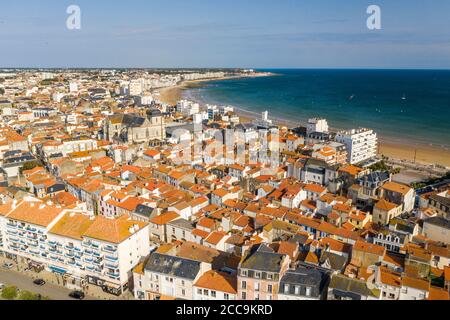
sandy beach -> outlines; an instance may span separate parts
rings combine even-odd
[[[416,156],[416,162],[424,164],[438,164],[443,166],[450,167],[450,150],[439,147],[430,146],[417,144],[412,144],[392,142],[386,139],[381,139],[379,145],[379,153],[386,156],[390,158],[398,159],[407,160],[413,161]]]
[[[413,143],[406,141],[397,141],[388,137],[380,137],[379,142],[379,153],[389,158],[401,160],[416,161],[417,163],[426,164],[437,164],[443,166],[450,167],[450,150],[437,146],[433,146],[422,144]],[[237,77],[228,77],[219,79],[209,79],[194,81],[187,81],[173,87],[165,88],[159,90],[160,95],[156,98],[161,101],[168,104],[175,105],[179,100],[183,99],[183,91],[196,86],[203,82],[231,79]],[[235,108],[236,113],[239,115],[241,122],[249,122],[262,116],[259,113],[241,109]],[[275,124],[279,126],[292,127],[301,125],[301,123],[278,118],[271,117]]]
[[[172,105],[176,105],[177,102],[183,98],[182,92],[187,89],[199,86],[199,84],[206,82],[226,80],[245,78],[246,76],[228,76],[226,77],[211,79],[205,79],[189,81],[185,81],[176,86],[166,88],[162,88],[155,91],[159,91],[159,96],[156,96],[156,99],[164,103]],[[260,74],[250,75],[246,77],[276,76],[275,74],[267,73],[258,73]]]

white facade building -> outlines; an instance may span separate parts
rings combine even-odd
[[[0,232],[2,239],[0,250],[9,255],[28,260],[29,263],[42,266],[48,270],[61,275],[70,283],[82,287],[86,282],[107,288],[108,292],[115,294],[121,294],[126,287],[131,275],[131,271],[150,250],[148,224],[132,220],[125,216],[115,219],[110,219],[100,216],[96,217],[90,216],[75,210],[69,210],[32,198],[25,198],[22,202],[3,205],[0,212]]]
[[[313,118],[308,120],[307,129],[307,134],[313,133],[315,132],[324,133],[328,133],[329,129],[328,124],[326,119],[317,118]]]
[[[336,141],[345,145],[348,153],[347,159],[350,164],[356,164],[369,159],[376,157],[377,153],[378,141],[377,134],[370,129],[361,128],[359,129],[355,129],[348,131],[342,131],[337,133],[336,137]]]

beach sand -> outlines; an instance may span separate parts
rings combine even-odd
[[[384,139],[380,141],[379,153],[387,157],[396,159],[409,160],[413,161],[416,155],[416,162],[424,164],[437,164],[445,166],[450,167],[450,150],[438,147],[429,146],[425,145],[419,145],[403,143],[392,142],[388,140]]]
[[[413,161],[416,156],[416,162],[424,164],[438,164],[443,166],[450,167],[450,150],[435,146],[431,146],[427,145],[410,143],[406,141],[395,141],[388,138],[384,137],[379,140],[379,153],[389,158]],[[174,105],[183,98],[183,91],[198,85],[198,83],[212,81],[205,79],[207,80],[190,81],[184,82],[177,86],[165,88],[159,90],[160,95],[156,98],[166,104]],[[239,115],[241,122],[250,122],[254,119],[262,117],[259,113],[235,108],[235,112]],[[284,119],[272,118],[275,124],[280,126],[293,127],[300,125],[300,124],[292,121],[288,121]],[[224,80],[230,78],[225,78],[223,79],[213,79],[216,80]]]

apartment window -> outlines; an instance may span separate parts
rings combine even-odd
[[[209,291],[205,289],[204,291],[203,291],[205,296],[209,296]]]
[[[241,296],[242,298],[242,300],[246,300],[247,299],[246,294],[246,292],[242,292]]]
[[[181,292],[182,292],[182,296],[185,296],[186,294],[185,289],[182,289]]]
[[[247,270],[242,270],[241,273],[241,275],[246,277],[247,275]]]
[[[273,275],[270,273],[267,274],[267,279],[270,280],[274,279],[273,278]]]
[[[295,295],[299,295],[300,293],[300,287],[299,286],[295,286]]]
[[[255,291],[259,291],[260,289],[260,283],[259,282],[255,282]]]
[[[267,287],[267,292],[270,293],[271,293],[273,289],[272,285],[269,284]]]
[[[185,286],[185,281],[183,279],[181,282],[182,287],[183,286]]]
[[[255,278],[259,279],[260,277],[261,279],[261,273],[259,272],[255,272]]]
[[[224,300],[229,300],[229,294],[225,293],[224,294]]]
[[[197,292],[200,296],[202,293],[202,289],[197,289]]]
[[[289,286],[290,285],[286,284],[284,286],[284,292],[287,293],[289,292]]]
[[[242,289],[246,289],[246,281],[242,281],[241,283],[241,287]]]
[[[216,291],[211,291],[211,296],[215,298],[216,296]]]

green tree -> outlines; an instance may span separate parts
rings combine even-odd
[[[33,293],[28,291],[21,291],[18,298],[20,300],[38,300],[37,296]]]
[[[8,286],[2,290],[1,297],[4,299],[10,300],[14,300],[17,296],[17,287],[13,286]]]
[[[36,167],[41,165],[41,163],[37,161],[31,161],[33,162],[28,162],[23,165],[19,170],[20,173],[23,173],[23,171],[34,169]]]

